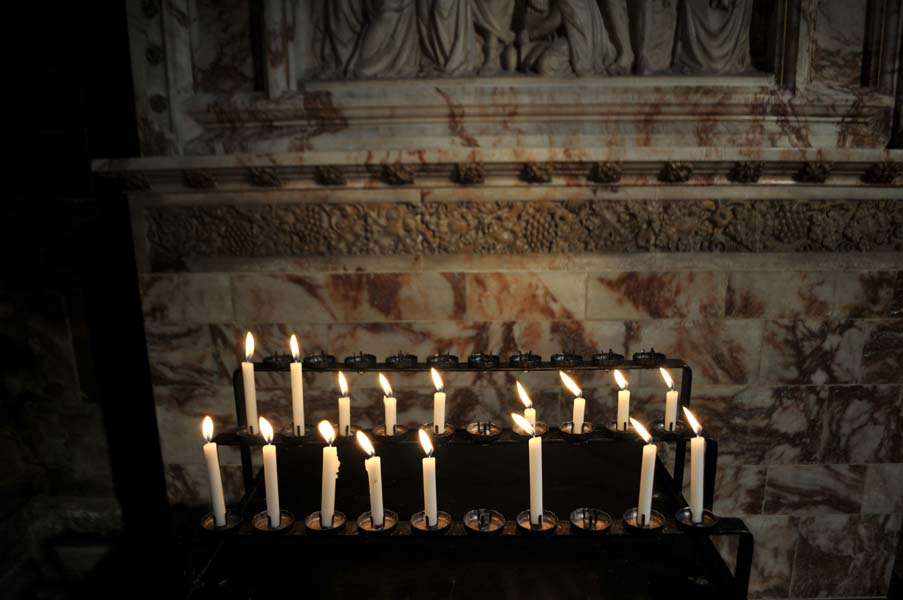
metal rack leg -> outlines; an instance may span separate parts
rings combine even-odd
[[[233,374],[233,383],[235,402],[235,407],[238,427],[242,428],[247,426],[247,417],[245,408],[244,395],[243,375],[240,369],[236,369]],[[242,473],[245,492],[247,495],[254,487],[254,479],[250,448],[247,444],[243,443],[240,446],[240,455],[242,466]]]

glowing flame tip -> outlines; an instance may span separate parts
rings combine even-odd
[[[699,435],[701,430],[701,425],[690,410],[686,407],[682,407],[688,422],[693,430],[694,434]]]
[[[250,361],[254,353],[255,345],[254,337],[250,331],[246,334],[245,347],[245,353],[246,361]]]
[[[331,423],[327,420],[323,420],[318,423],[318,429],[321,435],[330,446],[334,441],[335,437],[335,431]]]
[[[213,437],[213,422],[210,416],[205,416],[202,423],[202,433],[207,442],[211,441]]]
[[[640,422],[635,419],[631,417],[630,421],[635,430],[640,436],[647,444],[652,442],[652,436],[647,430]]]
[[[515,413],[511,413],[512,418],[517,426],[522,430],[530,434],[531,435],[535,435],[535,429],[526,418],[519,414]]]
[[[274,436],[274,431],[272,426],[264,417],[259,417],[259,428],[262,436],[267,444],[271,444],[273,440]]]
[[[620,370],[615,369],[613,373],[617,383],[621,390],[624,390],[628,388],[628,381],[620,371]]]
[[[378,378],[381,386],[384,392],[385,396],[390,397],[393,395],[392,389],[390,384],[387,378],[383,373],[379,373]]]
[[[664,381],[670,390],[674,390],[674,382],[668,371],[662,367],[660,367],[660,372]]]
[[[341,393],[343,397],[348,396],[349,387],[346,379],[342,371],[338,371],[338,381]]]
[[[516,379],[516,386],[519,397],[522,402],[526,408],[532,408],[533,406],[532,401],[523,385]]]
[[[290,347],[292,356],[295,361],[298,361],[300,356],[300,350],[298,340],[296,335],[292,333],[290,340]]]
[[[360,429],[356,433],[356,439],[359,445],[365,453],[367,453],[370,458],[376,455],[375,450],[372,444],[367,436]]]
[[[430,368],[431,375],[436,391],[443,391],[444,387],[444,383],[439,372],[434,368]]]
[[[422,427],[419,431],[419,439],[422,447],[427,456],[432,456],[434,449],[431,439],[429,435]]]
[[[582,397],[582,391],[575,381],[563,371],[559,371],[560,377],[562,382],[575,397]]]

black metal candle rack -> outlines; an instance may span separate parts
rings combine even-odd
[[[299,519],[281,536],[254,536],[249,520],[263,505],[262,473],[254,473],[251,450],[263,441],[236,433],[247,427],[242,374],[238,368],[233,377],[238,429],[217,434],[215,442],[240,448],[245,493],[236,510],[245,521],[224,535],[236,543],[236,562],[242,550],[265,539],[271,561],[284,560],[282,553],[302,553],[323,574],[333,573],[350,594],[355,584],[322,557],[354,559],[354,571],[373,574],[358,579],[366,596],[368,577],[382,578],[380,586],[411,585],[404,570],[392,573],[386,561],[418,571],[421,567],[445,583],[452,581],[463,598],[469,589],[484,595],[496,585],[503,596],[507,579],[494,567],[474,586],[464,585],[491,560],[513,561],[511,571],[522,575],[517,583],[539,591],[545,585],[522,573],[528,561],[540,561],[549,575],[578,578],[556,591],[603,598],[673,598],[675,593],[694,593],[696,598],[746,598],[751,567],[753,536],[741,520],[712,514],[718,444],[707,438],[704,486],[704,523],[692,524],[682,494],[688,430],[652,432],[656,440],[673,445],[674,466],[670,473],[659,456],[656,462],[653,503],[654,525],[634,522],[642,444],[634,433],[614,432],[604,426],[589,427],[580,432],[552,427],[543,439],[544,506],[562,517],[554,527],[519,526],[528,495],[527,453],[523,437],[495,423],[472,423],[457,430],[436,447],[439,506],[446,521],[441,528],[424,527],[417,516],[423,510],[419,444],[413,430],[390,443],[377,437],[372,439],[382,460],[385,505],[399,515],[399,522],[381,536],[364,535],[354,517],[369,510],[367,477],[363,467],[364,456],[351,437],[336,439],[341,464],[335,506],[342,518],[342,527],[323,528],[303,516],[319,509],[323,441],[316,435],[278,437],[281,505],[299,512]],[[466,362],[445,354],[420,363],[414,355],[399,353],[383,364],[364,352],[347,358],[342,364],[327,355],[310,355],[304,369],[320,372],[350,371],[423,372],[438,364],[444,373],[476,371],[567,371],[667,369],[681,371],[679,405],[690,406],[693,370],[683,361],[652,351],[635,354],[630,360],[612,352],[599,352],[587,361],[576,355],[557,355],[548,363],[529,352],[503,362],[493,355],[472,355]],[[714,538],[733,538],[736,542],[736,565],[729,569],[715,547]],[[288,372],[290,357],[278,354],[254,365],[258,372]],[[416,524],[402,519],[415,514]],[[322,595],[336,595],[323,588]]]

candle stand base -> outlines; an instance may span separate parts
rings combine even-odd
[[[549,535],[554,534],[557,529],[558,521],[558,517],[552,512],[548,510],[544,510],[537,525],[531,522],[531,511],[527,509],[518,514],[516,518],[516,522],[519,532],[527,534],[538,535]]]
[[[286,532],[292,528],[295,522],[295,518],[293,514],[286,510],[280,510],[280,524],[276,527],[271,527],[267,511],[262,511],[256,514],[252,519],[252,524],[255,530],[264,533],[282,533]]]
[[[373,429],[373,434],[384,441],[398,441],[404,438],[407,432],[407,428],[401,425],[396,424],[391,432],[387,432],[385,425],[376,425]]]
[[[238,427],[234,433],[241,439],[254,441],[258,439],[261,445],[264,443],[259,431],[255,428],[253,432],[246,426],[242,427]]]
[[[321,522],[320,511],[316,511],[305,518],[305,526],[308,531],[313,534],[323,535],[328,534],[336,534],[344,530],[346,522],[346,515],[340,511],[333,512],[332,525],[325,528]]]
[[[562,437],[567,440],[576,442],[588,440],[593,437],[594,427],[592,423],[584,421],[581,430],[574,432],[574,422],[568,422],[562,423],[559,427]]]
[[[226,519],[225,525],[221,526],[217,526],[215,522],[215,518],[212,512],[208,513],[201,519],[200,524],[203,529],[209,532],[225,532],[233,530],[241,524],[242,520],[239,514],[232,511],[227,510],[225,515]]]
[[[606,432],[607,436],[615,440],[642,441],[641,439],[632,426],[628,422],[626,430],[619,429],[617,423],[613,421],[606,424]]]
[[[432,422],[423,425],[422,428],[426,430],[430,433],[433,440],[439,443],[449,440],[455,434],[455,427],[446,422],[443,432],[437,432],[435,427]]]
[[[640,524],[637,520],[639,510],[635,507],[626,511],[623,516],[623,522],[626,529],[632,532],[644,534],[657,533],[661,531],[665,524],[665,519],[661,512],[654,510],[651,511],[650,520],[649,524]]]
[[[604,534],[609,532],[612,524],[612,519],[608,513],[599,509],[593,508],[577,508],[571,512],[569,519],[571,526],[571,530],[583,534]]]
[[[549,429],[548,424],[538,421],[534,424],[535,436],[536,436],[543,437],[548,433]],[[523,439],[529,439],[533,437],[533,435],[523,430],[516,426],[514,426],[511,431],[517,436]]]
[[[501,426],[490,422],[471,422],[466,427],[466,431],[471,439],[479,443],[489,443],[494,441],[501,435],[502,431]]]
[[[504,529],[506,521],[503,515],[499,512],[491,509],[480,508],[468,511],[463,518],[463,522],[467,533],[471,535],[484,536],[492,536],[499,535]]]
[[[692,433],[685,423],[679,420],[675,422],[673,431],[664,429],[664,419],[659,419],[653,422],[651,430],[651,435],[656,439],[663,441],[677,441],[683,439],[688,439]]]
[[[690,507],[685,507],[678,510],[675,515],[675,520],[678,527],[683,530],[688,531],[693,531],[702,532],[715,526],[719,520],[717,516],[710,510],[703,510],[703,517],[701,522],[697,523],[692,521],[692,515]]]
[[[383,524],[378,527],[374,526],[372,519],[371,512],[367,511],[359,516],[356,521],[359,532],[364,535],[386,535],[391,533],[397,526],[399,521],[398,514],[392,510],[384,509],[384,515]]]
[[[414,534],[421,535],[441,535],[446,533],[449,529],[452,523],[452,518],[448,513],[441,511],[437,511],[437,523],[428,525],[426,515],[424,511],[420,511],[411,516],[410,520],[411,530]]]

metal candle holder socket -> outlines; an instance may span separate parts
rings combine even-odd
[[[499,355],[477,353],[469,356],[468,361],[468,367],[472,369],[491,369],[498,368],[500,363]]]
[[[321,514],[319,510],[305,517],[305,526],[307,530],[313,534],[336,534],[343,531],[347,520],[345,514],[340,511],[333,512],[332,525],[328,527],[324,527],[321,521]]]
[[[664,441],[675,441],[683,439],[688,439],[692,433],[682,420],[675,420],[674,430],[666,430],[664,426],[664,419],[658,419],[652,423],[652,434],[654,438]]]
[[[450,527],[453,520],[449,513],[442,511],[437,511],[437,523],[431,524],[424,511],[419,511],[410,518],[411,531],[415,534],[420,535],[441,535],[446,533]]]
[[[416,355],[399,352],[398,354],[387,357],[385,362],[388,367],[399,369],[407,369],[416,367],[418,359]]]
[[[361,352],[349,356],[344,359],[344,365],[350,368],[368,368],[374,366],[376,363],[376,357],[372,354],[367,354]]]
[[[468,511],[463,518],[465,530],[468,534],[482,536],[495,536],[500,534],[504,529],[506,521],[503,515],[499,512],[491,509],[480,508]]]
[[[528,439],[534,437],[543,437],[548,433],[549,429],[548,425],[545,423],[537,420],[534,426],[535,434],[531,434],[524,430],[523,430],[516,426],[512,427],[512,432],[519,437],[523,439]]]
[[[387,433],[385,425],[378,425],[373,428],[373,434],[385,441],[397,441],[404,437],[407,432],[407,428],[399,424],[394,425],[392,433]]]
[[[449,354],[435,354],[437,355],[432,355],[427,358],[427,365],[441,369],[446,368],[453,368],[458,366],[459,360],[457,356]]]
[[[212,512],[208,513],[201,519],[200,524],[203,529],[209,532],[225,532],[233,530],[241,524],[242,520],[239,514],[229,510],[227,510],[225,515],[226,521],[225,525],[221,526],[216,526],[215,517]]]
[[[574,423],[570,421],[561,424],[559,428],[563,438],[570,441],[584,441],[592,438],[594,431],[594,427],[592,423],[584,420],[580,432],[574,432]]]
[[[280,510],[280,524],[276,527],[271,527],[267,511],[262,511],[256,514],[252,519],[252,524],[255,530],[264,533],[283,533],[291,529],[295,522],[295,518],[293,514],[286,510]]]
[[[651,510],[650,521],[648,524],[642,524],[637,522],[638,512],[638,508],[634,507],[626,511],[623,516],[623,521],[625,528],[633,532],[646,534],[651,533],[657,533],[661,531],[665,524],[665,518],[659,511]]]
[[[577,508],[571,512],[569,519],[571,526],[571,530],[584,534],[604,534],[609,532],[612,524],[611,516],[607,512],[594,508]]]
[[[583,361],[581,355],[565,353],[555,353],[550,358],[550,362],[553,367],[566,368],[580,365]]]
[[[454,435],[455,429],[452,425],[446,422],[444,431],[438,432],[432,422],[423,425],[422,428],[431,434],[431,436],[435,441],[442,442],[446,441]]]
[[[641,439],[633,428],[628,422],[626,430],[619,429],[617,423],[613,421],[606,424],[606,432],[609,437],[618,440],[632,440],[641,441]]]
[[[384,509],[383,525],[378,527],[373,525],[371,512],[367,511],[363,513],[357,518],[356,523],[359,532],[364,535],[386,535],[391,533],[397,526],[399,521],[398,514],[392,510]]]
[[[625,356],[615,353],[610,349],[606,352],[597,352],[593,354],[592,359],[593,365],[602,367],[620,365],[623,361]]]
[[[541,365],[541,357],[531,352],[524,352],[526,353],[515,354],[509,357],[509,366],[515,368],[528,369],[538,367]]]
[[[493,442],[501,435],[502,429],[500,425],[495,424],[490,421],[485,422],[471,422],[466,427],[467,434],[475,441],[485,443]]]
[[[703,509],[702,521],[698,523],[692,522],[692,513],[690,507],[685,507],[678,510],[675,515],[675,520],[678,527],[683,530],[701,532],[711,528],[717,524],[719,519],[711,510]]]
[[[552,511],[544,510],[537,525],[531,522],[531,513],[528,508],[517,515],[516,522],[519,531],[525,533],[539,535],[551,535],[556,531],[558,523],[558,517]]]

